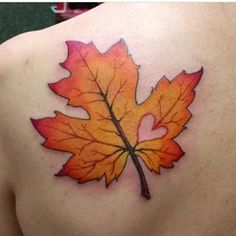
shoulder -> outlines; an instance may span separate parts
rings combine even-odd
[[[34,49],[33,45],[38,43],[37,36],[40,32],[28,32],[19,35],[10,39],[4,43],[0,44],[0,82],[1,84],[5,82],[13,77],[21,71],[27,63],[26,59],[30,56],[29,55],[33,53]],[[1,85],[0,88],[1,89],[3,89]]]

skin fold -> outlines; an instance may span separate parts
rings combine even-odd
[[[0,167],[0,235],[13,236],[23,235],[28,236],[101,235],[106,236],[155,235],[170,236],[175,235],[208,236],[235,235],[235,196],[235,168],[236,144],[235,140],[236,126],[236,66],[236,4],[168,3],[105,3],[90,11],[72,19],[43,30],[25,33],[9,40],[0,46]],[[87,43],[93,41],[100,52],[104,52],[121,39],[125,40],[134,61],[140,66],[138,72],[139,78],[136,95],[137,102],[142,103],[150,94],[152,89],[163,76],[172,79],[184,70],[188,73],[196,72],[203,66],[204,74],[196,89],[196,96],[189,108],[193,115],[182,132],[175,140],[186,153],[171,169],[161,168],[161,174],[149,171],[141,161],[153,197],[148,201],[140,196],[140,186],[138,173],[130,157],[121,176],[106,189],[103,181],[90,181],[85,184],[79,184],[67,177],[57,178],[53,176],[70,157],[69,153],[47,149],[40,145],[44,140],[33,127],[30,118],[54,117],[53,111],[59,111],[70,116],[88,118],[88,114],[81,108],[66,106],[66,100],[50,90],[47,85],[69,76],[69,72],[59,65],[67,59],[67,47],[64,41],[75,40]]]

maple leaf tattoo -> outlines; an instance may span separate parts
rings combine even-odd
[[[104,177],[107,188],[114,179],[118,179],[125,167],[128,157],[131,158],[139,174],[141,186],[141,195],[147,199],[151,197],[143,169],[140,160],[142,160],[150,171],[160,173],[160,167],[169,168],[173,167],[173,162],[179,160],[184,154],[180,146],[174,141],[175,137],[181,133],[191,116],[188,106],[192,103],[195,96],[194,89],[202,77],[203,69],[189,75],[184,71],[179,74],[171,81],[164,77],[158,82],[148,98],[139,105],[136,100],[136,89],[138,81],[138,67],[129,54],[124,40],[120,40],[104,53],[100,53],[92,42],[87,44],[77,41],[67,41],[68,53],[67,59],[59,65],[70,72],[70,77],[61,79],[57,82],[49,84],[50,89],[58,95],[67,99],[70,106],[84,108],[89,115],[89,119],[71,117],[55,110],[55,117],[48,117],[40,119],[31,119],[35,128],[44,138],[43,146],[56,150],[71,153],[72,155],[55,176],[68,176],[82,183],[93,180],[99,180]]]

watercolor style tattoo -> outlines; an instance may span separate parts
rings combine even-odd
[[[173,139],[182,132],[191,115],[188,106],[192,103],[195,93],[194,89],[202,77],[203,69],[188,75],[184,70],[171,81],[164,77],[158,82],[148,98],[139,105],[136,100],[136,94],[138,79],[138,67],[133,61],[124,40],[120,40],[104,53],[100,53],[92,42],[87,44],[77,41],[67,41],[68,53],[67,59],[60,65],[70,72],[70,77],[61,79],[57,82],[49,84],[50,89],[58,95],[68,99],[68,105],[75,107],[83,107],[89,115],[89,119],[83,119],[76,117],[71,117],[55,110],[55,117],[48,117],[40,119],[31,119],[35,128],[45,139],[42,145],[51,149],[71,153],[72,155],[55,176],[68,176],[82,183],[93,180],[99,180],[104,177],[107,188],[113,180],[117,180],[126,166],[127,158],[131,158],[139,174],[141,186],[141,195],[147,199],[151,198],[148,186],[142,166],[140,162],[143,161],[149,170],[160,174],[160,167],[173,168],[173,162],[179,160],[184,154],[181,148]]]

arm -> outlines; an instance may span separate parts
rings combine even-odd
[[[2,140],[0,136],[0,164],[1,168],[0,175],[0,224],[0,235],[11,236],[18,236],[22,235],[17,219],[15,209],[15,201],[14,194],[11,188],[9,181],[10,176],[9,173],[9,167],[7,163],[6,157],[3,152],[2,144]]]
[[[13,169],[10,162],[9,158],[4,149],[5,145],[3,132],[2,128],[3,124],[3,117],[4,115],[2,103],[4,101],[1,101],[0,125],[0,182],[0,235],[9,236],[19,236],[23,235],[21,232],[19,224],[17,220],[15,199],[12,181],[14,178],[12,177]],[[0,87],[1,87],[0,91],[2,94],[2,90],[4,82],[7,78],[6,73],[7,69],[6,62],[2,56],[3,54],[2,48],[0,48],[0,61],[1,59],[0,68]]]

